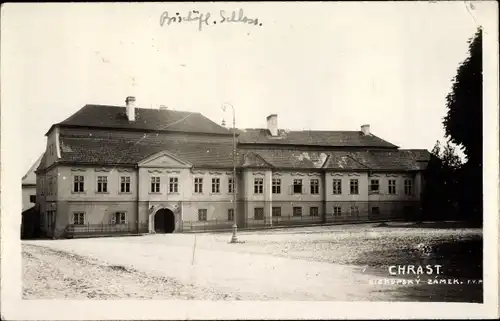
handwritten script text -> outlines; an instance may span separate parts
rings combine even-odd
[[[196,10],[189,11],[187,15],[183,16],[178,12],[171,16],[168,11],[163,12],[160,17],[160,26],[162,27],[165,25],[169,26],[176,24],[194,22],[198,22],[198,30],[202,30],[203,27],[212,25],[234,23],[238,23],[258,26],[262,26],[262,24],[258,18],[250,18],[244,14],[243,8],[237,11],[233,11],[229,13],[224,10],[219,10],[219,17],[212,16],[210,12],[203,13]]]

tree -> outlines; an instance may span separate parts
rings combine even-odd
[[[456,175],[460,185],[459,196],[460,194],[459,205],[463,216],[478,221],[482,221],[482,105],[482,29],[479,27],[474,37],[469,40],[469,56],[458,66],[457,73],[453,80],[452,90],[446,97],[448,111],[443,120],[446,135],[449,140],[461,148],[466,156],[467,160]]]
[[[446,97],[448,111],[443,121],[446,136],[456,145],[461,146],[468,160],[476,165],[482,162],[482,72],[482,30],[479,28],[473,39],[469,39],[469,56],[461,63],[453,80],[452,90]]]
[[[458,179],[462,164],[460,157],[456,153],[455,148],[449,140],[443,148],[438,140],[431,152],[431,157],[426,169],[423,174],[426,185],[422,198],[423,208],[427,218],[434,220],[447,219],[457,219],[459,214],[458,210],[460,183]]]

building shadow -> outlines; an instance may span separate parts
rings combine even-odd
[[[482,228],[481,224],[476,222],[468,221],[426,221],[422,222],[383,222],[378,224],[374,224],[374,227],[393,228],[406,228],[439,229],[453,229],[476,228]]]

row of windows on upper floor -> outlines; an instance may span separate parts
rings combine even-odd
[[[73,177],[73,182],[72,193],[81,193],[85,192],[85,176],[77,175]],[[96,193],[108,193],[108,176],[101,175],[103,176],[97,176],[96,185]],[[121,193],[131,193],[131,176],[120,176],[119,191]],[[161,177],[157,176],[152,176],[150,179],[150,186],[149,193],[162,193],[161,188]],[[168,193],[179,193],[180,185],[178,177],[168,177]],[[194,178],[194,183],[195,193],[203,194],[203,178]],[[221,193],[221,182],[220,178],[212,178],[212,193]],[[55,181],[49,178],[48,185],[48,195],[55,195]],[[233,193],[233,187],[236,193],[235,186],[232,178],[229,177],[227,189],[228,193]],[[43,194],[43,185],[42,187],[42,196]]]
[[[85,191],[85,176],[73,176],[73,187],[72,191],[75,193],[81,193]],[[108,193],[108,176],[97,176],[96,193]],[[306,194],[302,179],[294,179],[289,191],[292,194]],[[162,193],[161,188],[161,177],[157,176],[151,176],[149,193]],[[179,193],[180,185],[178,177],[168,177],[168,193]],[[120,176],[120,193],[131,193],[130,176]],[[309,186],[309,193],[317,196],[320,192],[320,179],[310,179]],[[199,194],[204,194],[204,179],[200,177],[194,177],[194,193]],[[264,194],[264,178],[254,178],[254,194]],[[371,179],[369,186],[369,194],[376,194],[381,192],[380,183],[380,179]],[[272,178],[272,194],[282,194],[282,182],[280,178]],[[342,179],[333,179],[332,184],[332,194],[337,195],[342,195]],[[359,179],[349,179],[349,194],[354,195],[359,194]],[[221,192],[221,182],[220,178],[211,178],[211,193],[217,194]],[[396,179],[387,179],[387,193],[393,195],[397,194]],[[410,179],[404,179],[404,195],[413,195],[413,181]],[[227,188],[229,194],[236,192],[236,187],[233,183],[233,179],[229,177]],[[53,195],[55,188],[54,180],[49,180],[49,184],[48,195]]]

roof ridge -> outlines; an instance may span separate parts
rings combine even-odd
[[[203,115],[200,112],[196,111],[197,112],[184,110],[169,109],[171,108],[166,109],[154,108],[149,108],[136,106],[135,109],[138,110],[152,110],[164,112],[165,111],[171,111],[185,113],[199,114]],[[118,108],[126,108],[126,106],[113,105],[101,104],[85,104],[82,108],[89,106],[99,107]]]
[[[334,132],[347,132],[352,133],[356,132],[359,133],[362,131],[356,130],[315,130],[313,129],[309,130],[301,129],[303,130],[293,129],[278,128],[279,131],[298,132],[325,132],[329,133]],[[247,127],[243,128],[237,128],[237,130],[268,130],[268,128],[261,127],[255,128],[250,127]]]

